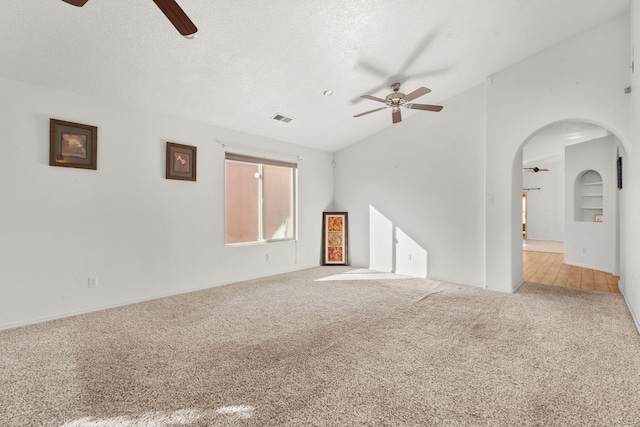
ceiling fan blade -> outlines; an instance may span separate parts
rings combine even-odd
[[[88,0],[62,0],[67,3],[75,6],[80,7],[84,6]]]
[[[406,108],[421,110],[437,112],[441,111],[443,108],[443,106],[436,105],[418,104],[409,104],[411,105]]]
[[[386,109],[388,107],[382,107],[380,108],[379,108],[365,112],[352,116],[354,117],[359,117],[375,112]]]
[[[189,36],[194,34],[197,32],[197,28],[191,20],[177,3],[175,0],[153,0],[160,9],[179,32],[184,36]]]
[[[395,111],[393,111],[392,116],[392,121],[394,124],[400,122],[402,119],[400,110],[399,109]]]
[[[406,95],[404,98],[405,101],[408,102],[419,97],[431,92],[431,90],[427,88],[423,87],[421,87]]]
[[[368,95],[364,95],[360,97],[363,98],[368,99],[384,103],[388,102],[387,101],[383,99],[374,96]]]
[[[385,88],[385,85],[379,85],[379,86],[366,91],[366,92],[373,93],[377,92]],[[362,101],[363,98],[359,96],[359,97],[352,99],[351,102],[353,104],[357,103]]]

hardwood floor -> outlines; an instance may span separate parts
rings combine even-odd
[[[579,267],[567,265],[563,263],[564,253],[537,252],[531,251],[523,251],[523,271],[525,281],[541,284],[584,289],[604,292],[619,293],[618,283],[619,277],[605,272]]]
[[[539,240],[525,239],[523,242],[523,250],[527,251],[550,252],[560,253],[564,253],[564,241],[543,240]]]

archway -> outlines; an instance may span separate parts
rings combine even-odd
[[[521,145],[514,161],[514,178],[513,195],[520,201],[524,191],[527,196],[527,227],[521,253],[515,246],[513,250],[523,257],[522,273],[524,281],[560,286],[612,292],[618,292],[617,283],[620,270],[620,192],[616,191],[618,186],[616,160],[627,156],[623,143],[616,135],[604,126],[587,120],[573,119],[553,122],[533,132]],[[522,173],[517,176],[515,168],[522,168]]]

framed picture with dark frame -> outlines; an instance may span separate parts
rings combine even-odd
[[[347,265],[348,261],[348,247],[347,243],[348,235],[348,212],[323,212],[323,265]]]
[[[166,143],[166,179],[170,179],[196,181],[197,151],[197,147],[169,142]]]
[[[68,167],[97,170],[97,127],[83,124],[66,121],[50,118],[50,148],[49,165],[54,166]]]

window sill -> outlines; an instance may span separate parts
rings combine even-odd
[[[234,247],[253,246],[262,245],[271,243],[290,242],[297,242],[297,239],[274,239],[265,241],[255,242],[233,243],[225,243],[226,248],[227,247]]]

